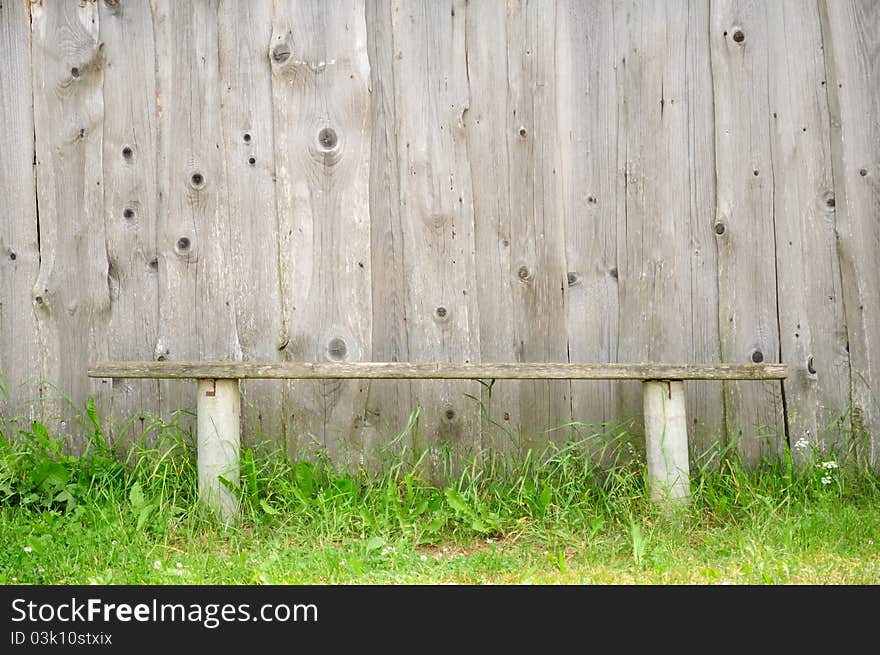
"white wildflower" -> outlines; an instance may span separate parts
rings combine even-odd
[[[42,574],[43,573],[45,573],[45,571],[44,567],[39,567],[38,572]]]
[[[486,538],[485,541],[487,544],[491,544],[495,541],[491,538]]]
[[[23,549],[25,553],[29,553],[33,550],[31,546],[24,546]]]
[[[176,568],[181,569],[183,568],[183,564],[181,562],[177,562],[176,564]]]
[[[829,470],[838,468],[838,465],[836,461],[832,460],[824,462],[820,465],[824,468]]]
[[[423,561],[427,561],[428,558],[427,555],[423,554],[420,556],[420,560]]]
[[[803,450],[807,448],[809,444],[807,440],[803,437],[800,437],[795,444],[795,448],[801,450]]]
[[[153,568],[157,570],[161,570],[162,566],[162,565],[161,561],[157,560],[153,562]]]
[[[118,544],[117,540],[112,540],[110,544],[114,546]]]
[[[347,563],[346,560],[342,559],[340,559],[339,562],[339,566],[344,567],[348,564]]]
[[[823,476],[821,479],[821,483],[824,485],[831,484],[832,480],[833,479],[829,476]]]
[[[17,577],[12,577],[11,580],[13,582],[17,582]]]

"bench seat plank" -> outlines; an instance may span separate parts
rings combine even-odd
[[[747,364],[702,364],[614,363],[452,363],[366,362],[268,362],[246,361],[233,362],[215,361],[181,362],[173,361],[114,361],[94,363],[88,370],[89,377],[104,378],[252,379],[259,378],[292,379],[550,379],[695,380],[774,380],[787,378],[787,365],[775,363]]]

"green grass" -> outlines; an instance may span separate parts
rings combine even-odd
[[[225,528],[198,504],[195,456],[189,435],[178,426],[154,421],[145,438],[128,452],[120,453],[104,440],[101,423],[90,404],[82,419],[89,445],[82,457],[64,453],[62,440],[37,423],[22,431],[5,424],[0,442],[0,584],[336,584],[485,583],[508,584],[876,584],[880,582],[880,478],[843,455],[815,454],[807,465],[795,465],[790,456],[748,470],[729,448],[719,460],[692,472],[693,501],[687,507],[669,513],[648,502],[642,458],[629,456],[636,437],[618,429],[607,432],[603,467],[595,465],[584,440],[518,456],[484,453],[462,469],[447,459],[448,485],[431,484],[423,459],[404,449],[385,461],[380,473],[339,470],[323,459],[294,462],[265,448],[243,449],[241,464],[241,521]],[[834,460],[838,468],[822,467],[822,462]]]

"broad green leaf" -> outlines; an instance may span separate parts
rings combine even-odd
[[[308,462],[302,461],[297,463],[294,469],[294,478],[299,489],[307,496],[311,496],[313,491],[313,470],[311,465]]]
[[[133,508],[137,511],[141,510],[145,505],[146,501],[140,482],[135,480],[129,492],[129,500]]]
[[[380,549],[386,544],[385,540],[378,536],[372,536],[366,543],[365,547],[367,554]]]
[[[260,499],[260,505],[266,514],[273,515],[278,515],[280,512],[269,504],[265,499]]]
[[[141,507],[138,517],[137,524],[137,530],[142,530],[149,518],[151,513],[153,512],[155,506],[151,504]]]
[[[447,502],[452,509],[458,513],[464,515],[469,516],[473,513],[466,500],[458,491],[448,486],[444,491]]]
[[[45,461],[38,465],[34,471],[32,479],[37,487],[44,491],[54,490],[64,486],[70,480],[70,474],[65,466],[57,462],[49,460]]]

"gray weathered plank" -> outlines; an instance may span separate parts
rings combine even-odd
[[[473,189],[475,251],[480,254],[476,259],[476,276],[479,283],[475,290],[479,307],[479,333],[480,355],[483,362],[513,361],[516,357],[513,310],[514,306],[513,286],[517,279],[510,251],[511,240],[510,171],[509,132],[512,128],[508,119],[508,43],[506,6],[499,2],[470,3],[466,9],[466,25],[467,69],[470,91],[468,111],[463,115]],[[507,383],[481,389],[480,399],[486,411],[481,429],[481,444],[486,449],[505,451],[517,445],[522,422],[519,399],[520,383]],[[487,24],[495,26],[490,30],[484,29]]]
[[[222,83],[219,76],[219,22],[216,1],[204,0],[183,3],[159,0],[153,3],[159,113],[159,213],[157,230],[159,263],[159,330],[155,348],[156,359],[178,360],[215,358],[233,360],[241,359],[235,321],[235,277],[250,273],[233,269],[232,242],[239,237],[229,214],[224,142],[221,123]],[[195,394],[190,385],[164,381],[160,387],[162,415],[170,419],[175,411],[195,407]],[[180,417],[183,427],[192,427],[191,417]]]
[[[860,446],[868,446],[865,453],[875,470],[880,469],[880,268],[877,263],[880,250],[880,4],[869,0],[825,1],[819,3],[822,21],[830,116],[836,222],[851,369],[851,422],[854,435]]]
[[[707,8],[679,2],[635,2],[615,10],[615,21],[621,22],[628,47],[619,63],[624,80],[621,122],[625,131],[625,156],[622,173],[625,190],[625,210],[618,224],[619,334],[617,361],[717,361],[718,353],[715,262],[712,229],[714,203],[711,138],[711,77],[704,57],[696,53],[701,42],[705,49],[709,15]],[[701,412],[696,414],[694,454],[699,455],[723,434],[721,389],[703,386],[689,390],[689,402],[700,404]],[[641,414],[641,389],[636,385],[623,385],[620,412],[623,416]]]
[[[155,76],[155,48],[150,7],[145,3],[112,4],[99,2],[98,7],[104,67],[103,93],[104,105],[103,160],[104,215],[110,298],[110,314],[107,329],[109,357],[114,358],[148,358],[153,356],[158,330],[158,263],[156,235],[158,199],[156,148],[158,123],[157,92]],[[140,437],[150,425],[143,412],[158,409],[158,383],[134,382],[121,379],[112,383],[109,408],[103,408],[110,420],[111,436],[129,443]]]
[[[391,20],[393,5],[382,0],[367,0],[366,7],[367,40],[371,75],[372,127],[370,182],[370,214],[372,271],[372,361],[409,361],[406,313],[406,282],[400,185],[401,181],[393,59],[394,55]],[[365,455],[372,455],[372,461],[380,461],[384,450],[391,448],[399,451],[412,448],[412,433],[403,433],[414,408],[411,384],[408,380],[370,383],[359,446]]]
[[[219,56],[222,100],[221,107],[228,193],[226,198],[233,234],[230,255],[233,270],[247,273],[234,276],[236,328],[243,360],[279,360],[278,346],[283,344],[278,242],[278,219],[276,211],[274,145],[271,69],[267,46],[271,38],[272,5],[268,0],[255,2],[223,2],[219,8]],[[242,438],[247,442],[269,441],[284,443],[284,414],[278,386],[256,381],[242,385]]]
[[[839,262],[836,249],[835,220],[836,200],[833,193],[825,71],[819,15],[816,6],[793,0],[767,3],[768,92],[772,119],[760,115],[756,131],[766,123],[770,125],[771,189],[776,236],[776,282],[779,293],[779,325],[782,360],[790,364],[793,374],[783,384],[790,444],[842,445],[838,419],[849,405],[849,363]],[[797,458],[812,454],[811,448],[799,447],[793,450]]]
[[[103,59],[98,36],[98,12],[95,3],[59,3],[35,3],[31,5],[32,57],[40,250],[40,272],[31,297],[37,314],[37,329],[45,357],[46,411],[54,433],[66,434],[69,420],[84,407],[88,397],[94,395],[100,407],[106,407],[110,387],[101,380],[89,380],[84,374],[88,361],[109,356],[107,328],[111,307],[105,235],[102,180],[103,82]],[[75,451],[81,444],[74,434],[68,442]]]
[[[688,2],[685,62],[686,69],[684,91],[688,106],[685,131],[689,156],[686,174],[683,170],[671,184],[687,183],[687,210],[689,214],[688,255],[690,274],[688,285],[691,305],[691,341],[689,345],[689,361],[721,361],[719,322],[717,250],[713,228],[716,211],[716,188],[715,173],[713,84],[710,58],[710,2]],[[723,386],[698,383],[686,387],[691,450],[699,466],[708,461],[702,456],[713,456],[725,439]]]
[[[731,364],[605,363],[592,364],[574,363],[541,363],[393,362],[243,362],[208,361],[192,362],[166,361],[119,361],[115,362],[96,362],[89,367],[88,374],[93,377],[222,378],[358,379],[502,379],[519,380],[539,378],[597,380],[604,379],[637,380],[777,380],[786,378],[787,366],[783,364]]]
[[[507,3],[508,99],[505,119],[509,166],[510,246],[508,250],[513,303],[508,312],[497,314],[496,321],[512,314],[515,362],[567,361],[569,356],[566,328],[567,275],[565,231],[562,197],[561,155],[557,129],[556,4],[519,1]],[[527,443],[539,446],[548,439],[562,441],[569,435],[563,430],[546,431],[571,421],[570,384],[559,382],[529,382],[519,384],[519,431]]]
[[[39,256],[34,169],[34,129],[33,100],[29,57],[31,37],[26,4],[22,2],[5,2],[0,5],[0,61],[4,62],[0,87],[0,115],[4,116],[0,130],[0,187],[4,198],[0,228],[0,384],[5,385],[6,395],[0,390],[0,417],[7,421],[20,416],[28,422],[40,417],[40,381],[45,359],[38,346],[37,326],[31,293],[39,271]]]
[[[399,170],[402,229],[405,260],[407,333],[410,359],[430,361],[476,361],[480,355],[474,255],[473,205],[463,117],[469,101],[465,39],[465,2],[458,0],[448,4],[427,1],[393,4],[390,19],[394,57],[392,61]],[[415,401],[423,408],[418,428],[421,450],[442,443],[463,454],[480,445],[479,406],[464,394],[479,396],[479,387],[474,384],[415,381],[412,385]]]
[[[567,274],[566,319],[569,361],[574,362],[611,362],[617,358],[618,314],[618,281],[617,246],[618,224],[624,214],[623,181],[616,168],[623,146],[618,117],[618,83],[623,71],[621,45],[615,40],[613,6],[609,3],[585,3],[574,0],[560,3],[557,16],[558,129],[562,163],[562,210],[565,220]],[[603,432],[602,423],[617,421],[618,383],[607,382],[571,382],[572,420],[588,424]],[[590,444],[598,453],[608,444]]]
[[[768,39],[772,38],[767,25],[766,5],[760,3],[725,1],[713,5],[710,43],[714,86],[717,201],[715,232],[718,246],[720,339],[722,360],[730,362],[773,361],[780,357],[776,277],[776,252],[773,173],[770,146],[771,112],[767,92],[769,80]],[[784,446],[784,409],[780,383],[757,385],[732,383],[725,386],[725,415],[728,434],[738,440],[739,451],[747,463],[757,463],[764,455],[778,455]]]
[[[292,0],[275,5],[270,52],[272,74],[281,255],[280,259],[287,344],[283,349],[285,359],[352,362],[369,358],[372,351],[369,198],[370,130],[369,65],[363,0],[332,3]],[[300,456],[314,444],[341,462],[349,458],[348,437],[363,422],[368,386],[361,383],[291,383],[286,405],[288,448]]]
[[[483,360],[509,360],[527,362],[568,360],[565,307],[567,276],[560,145],[557,132],[556,6],[551,4],[512,2],[467,6],[469,35],[465,47],[474,46],[476,58],[468,55],[468,77],[471,102],[468,123],[468,151],[474,188],[480,191],[474,199],[479,269],[480,342]],[[571,421],[570,385],[560,382],[531,381],[496,389],[494,419],[526,447],[546,441],[545,430]],[[507,435],[487,427],[494,446]],[[494,35],[483,38],[489,24],[498,26]],[[565,431],[550,432],[553,438],[564,439]]]

